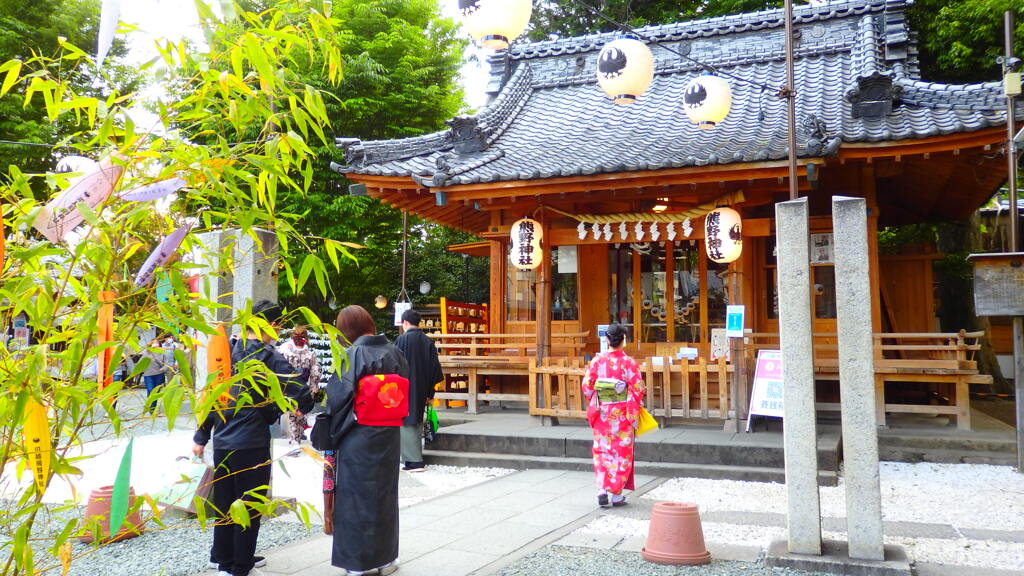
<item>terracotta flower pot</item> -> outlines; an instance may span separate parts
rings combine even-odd
[[[706,548],[697,504],[672,502],[659,502],[653,506],[648,538],[642,553],[645,560],[654,563],[676,565],[697,565],[710,563],[711,556]]]
[[[117,534],[111,537],[110,532],[110,511],[113,486],[105,486],[93,490],[90,494],[85,513],[85,521],[88,523],[93,521],[94,517],[98,517],[101,528],[100,534],[101,542],[105,544],[129,539],[141,535],[143,528],[143,522],[138,511],[128,514]],[[78,538],[82,543],[92,543],[94,539],[94,533],[89,531]],[[129,510],[134,503],[135,499],[134,490],[129,488]]]

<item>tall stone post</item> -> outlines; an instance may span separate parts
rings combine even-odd
[[[276,236],[271,232],[257,229],[255,238],[236,229],[207,232],[197,236],[202,246],[192,252],[192,261],[201,267],[196,270],[200,275],[199,290],[203,298],[221,304],[229,304],[230,308],[206,308],[203,321],[210,324],[217,322],[230,323],[238,310],[244,309],[248,302],[255,303],[265,299],[277,302],[277,260],[278,244]],[[197,388],[205,386],[207,375],[206,335],[200,333],[195,357]]]
[[[776,204],[778,295],[780,340],[783,362],[784,394],[784,450],[787,499],[788,549],[790,553],[818,555],[822,554],[820,503],[817,477],[818,473],[810,288],[808,202],[806,197]]]
[[[838,344],[844,471],[846,482],[847,527],[850,558],[866,560],[884,560],[883,539],[873,358],[871,293],[865,199],[834,196],[832,202],[834,230],[836,291],[838,324]]]

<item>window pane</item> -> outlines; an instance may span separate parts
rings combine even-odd
[[[813,266],[814,284],[814,297],[815,317],[819,319],[834,319],[837,317],[836,313],[835,270],[833,266]]]
[[[699,281],[698,246],[685,242],[680,246],[676,246],[674,250],[675,263],[673,304],[675,313],[674,341],[681,342],[700,342],[700,285]]]
[[[533,270],[520,270],[509,264],[507,278],[506,295],[508,315],[507,320],[512,321],[536,321],[536,283],[537,273]]]
[[[708,261],[707,288],[708,315],[709,329],[707,333],[709,337],[712,329],[720,328],[724,329],[726,325],[726,314],[730,290],[728,270],[729,264]]]
[[[633,317],[632,310],[632,264],[633,252],[628,245],[611,245],[609,249],[609,277],[610,281],[609,294],[609,303],[610,313],[608,321],[623,324],[626,328],[632,338]]]
[[[664,249],[662,244],[649,243],[645,245],[638,245],[641,259],[641,288],[642,342],[666,342],[666,314],[665,306],[667,301],[665,292],[666,282],[664,260]]]
[[[552,320],[578,320],[578,296],[577,281],[578,277],[577,246],[561,246],[552,250],[552,268],[554,272],[552,298]]]

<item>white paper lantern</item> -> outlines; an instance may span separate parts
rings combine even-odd
[[[598,57],[597,80],[604,92],[618,104],[632,104],[640,94],[646,91],[653,79],[654,69],[654,58],[649,48],[642,42],[635,38],[624,36],[612,41],[604,46]]]
[[[535,269],[540,266],[542,257],[541,241],[543,233],[540,223],[527,217],[514,223],[511,228],[511,241],[509,257],[512,264],[518,269],[529,270]]]
[[[683,99],[683,107],[688,117],[702,129],[711,129],[724,120],[730,110],[732,102],[731,89],[727,81],[719,77],[708,74],[702,74],[691,80],[684,92]]]
[[[481,47],[497,50],[507,49],[510,42],[522,34],[529,22],[532,12],[532,0],[459,0],[458,3],[464,27]]]
[[[705,215],[705,243],[707,255],[712,261],[720,263],[729,263],[734,261],[742,254],[742,225],[739,213],[731,208],[717,208]]]

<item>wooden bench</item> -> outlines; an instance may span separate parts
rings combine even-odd
[[[971,384],[992,384],[992,377],[978,372],[975,354],[981,347],[977,340],[984,337],[984,332],[967,332],[963,330],[957,333],[875,333],[873,347],[877,420],[880,427],[886,425],[886,412],[898,413],[941,414],[956,416],[959,429],[970,429],[969,388]],[[951,405],[885,403],[886,383],[932,384],[938,387],[937,394],[949,401]],[[823,380],[839,380],[839,372],[835,334],[815,334],[814,355],[815,378]],[[778,334],[751,334],[752,345],[748,347],[748,356],[758,349],[778,347]],[[818,403],[818,409],[839,410],[839,405],[834,403]]]

